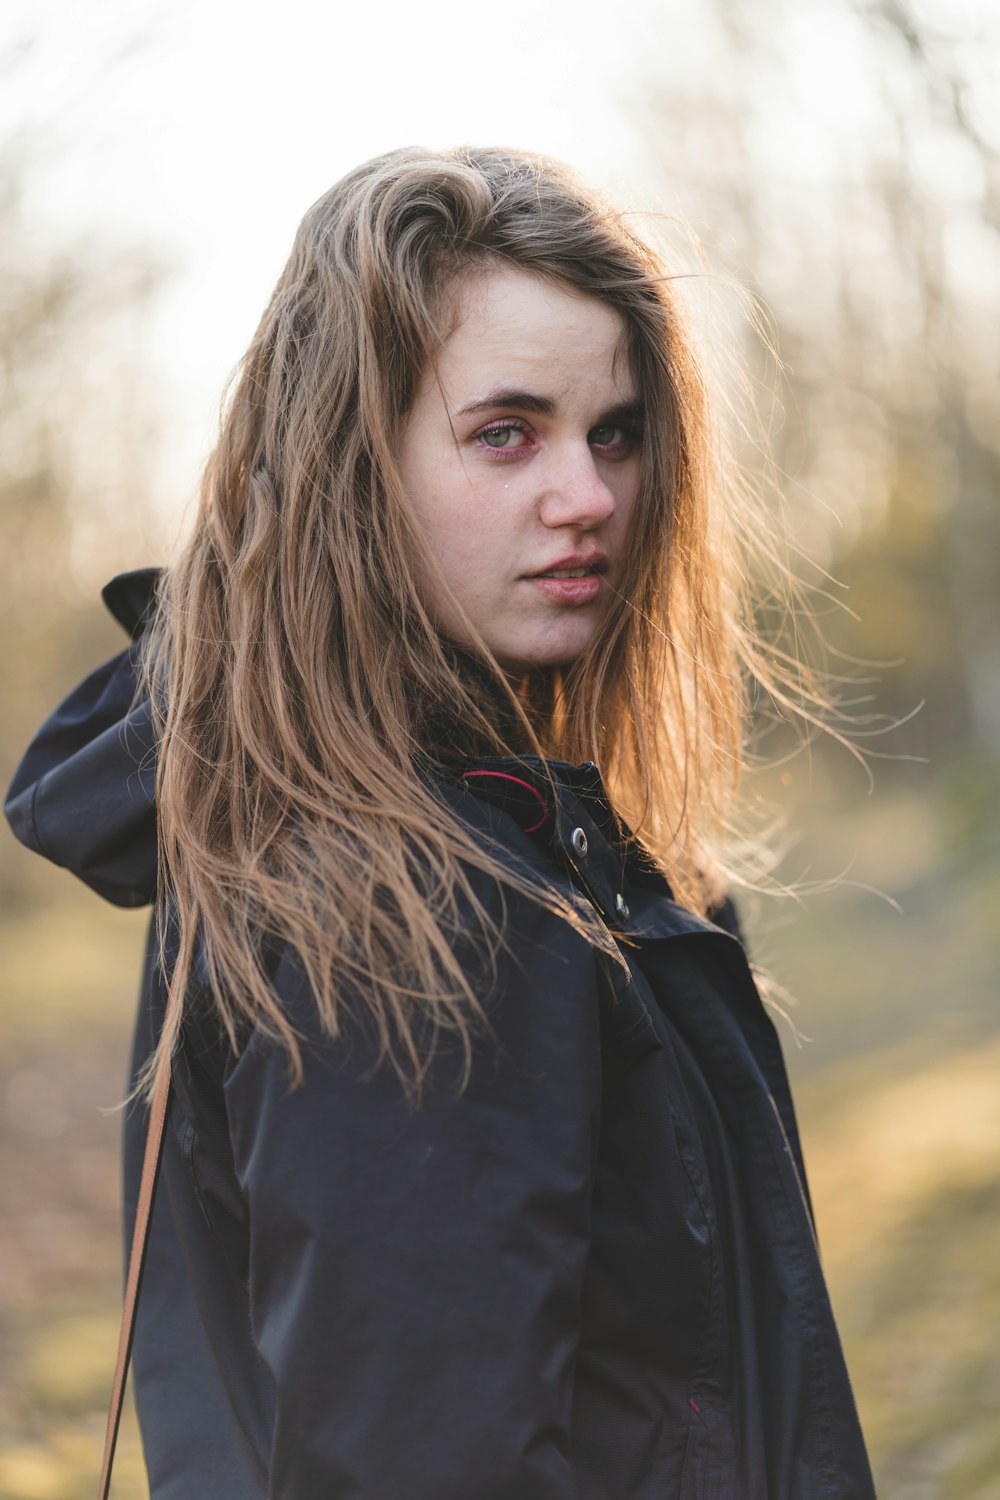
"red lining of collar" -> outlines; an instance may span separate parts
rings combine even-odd
[[[465,780],[476,778],[489,778],[508,781],[525,788],[536,798],[542,810],[542,815],[540,819],[529,827],[525,827],[523,831],[530,834],[543,826],[549,815],[549,808],[542,794],[528,781],[504,772],[480,770],[463,772],[460,779]]]

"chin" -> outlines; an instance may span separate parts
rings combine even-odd
[[[533,646],[527,644],[523,650],[509,649],[505,650],[495,649],[495,655],[505,670],[520,673],[570,668],[584,653],[592,643],[594,633],[590,633],[584,638],[576,638],[559,642],[550,640]]]

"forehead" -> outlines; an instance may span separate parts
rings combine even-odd
[[[453,330],[436,359],[437,379],[449,394],[458,394],[453,387],[515,380],[550,396],[601,389],[610,399],[631,401],[637,394],[628,356],[626,321],[616,308],[565,284],[512,268],[490,268],[467,276],[456,286]]]

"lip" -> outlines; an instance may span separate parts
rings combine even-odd
[[[605,585],[602,573],[592,571],[580,577],[572,578],[556,578],[539,575],[531,576],[526,580],[535,586],[551,603],[568,606],[578,606],[589,604],[599,596]]]
[[[598,549],[569,554],[547,563],[545,567],[526,577],[551,603],[566,606],[579,606],[589,604],[599,596],[604,586],[603,574],[608,570],[608,556]],[[555,571],[588,569],[584,576],[573,578],[556,578],[549,576]]]
[[[603,574],[608,568],[608,556],[599,550],[575,553],[549,562],[534,573],[526,576],[536,580],[554,572],[585,568],[596,574]],[[551,580],[557,582],[578,582],[583,580]]]

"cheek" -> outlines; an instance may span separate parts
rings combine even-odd
[[[404,449],[399,466],[403,486],[415,516],[429,538],[447,532],[460,525],[465,517],[475,515],[478,509],[476,496],[464,467],[457,459],[454,450],[427,444],[413,447],[410,451]]]
[[[477,503],[466,483],[460,492],[438,484],[431,504],[414,504],[414,509],[428,546],[447,588],[460,605],[475,612],[477,603],[489,595],[491,581],[497,565],[497,544],[487,521],[487,514]],[[453,612],[439,578],[432,574],[424,580],[426,597],[447,621]]]
[[[444,471],[439,467],[413,508],[432,548],[442,565],[459,565],[468,571],[484,572],[503,540],[503,510],[497,503],[497,497],[488,491],[479,491],[471,484],[464,470]]]
[[[454,527],[438,533],[432,543],[437,560],[446,580],[458,599],[467,605],[488,591],[493,569],[494,554],[489,537],[466,524],[457,521]]]

